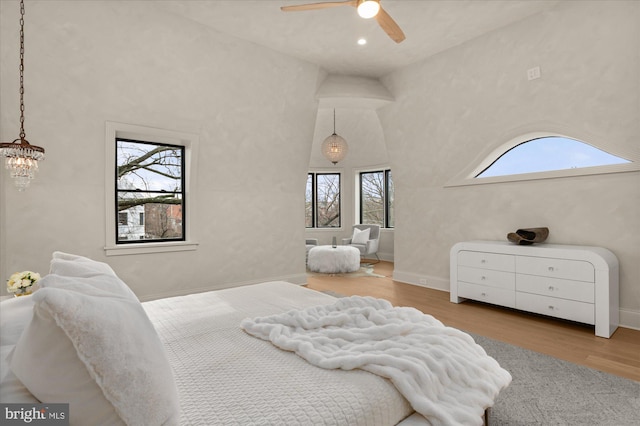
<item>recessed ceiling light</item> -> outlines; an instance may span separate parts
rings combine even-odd
[[[359,38],[357,42],[358,44],[359,45],[365,45],[367,42],[368,41],[364,38],[360,38],[360,40]]]

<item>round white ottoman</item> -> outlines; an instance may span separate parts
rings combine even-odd
[[[310,249],[308,256],[308,267],[310,271],[325,273],[339,273],[354,272],[358,270],[360,266],[360,252],[357,248],[349,246],[338,246],[334,248],[329,244],[324,246],[317,246]]]

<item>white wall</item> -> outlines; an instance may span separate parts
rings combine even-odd
[[[29,1],[27,5],[26,95],[27,139],[47,149],[47,157],[33,186],[25,193],[16,192],[4,171],[0,176],[0,278],[24,268],[46,273],[52,250],[64,250],[106,261],[144,298],[260,281],[268,278],[304,279],[304,186],[308,169],[345,170],[345,182],[352,182],[354,169],[380,164],[392,166],[396,193],[396,237],[390,239],[399,278],[448,290],[449,248],[458,241],[474,239],[504,240],[507,232],[523,226],[550,226],[549,242],[606,246],[620,259],[622,324],[640,327],[640,257],[637,234],[640,225],[640,177],[638,172],[445,189],[444,185],[486,151],[520,134],[540,130],[556,131],[588,141],[606,140],[622,150],[637,150],[640,122],[640,2],[560,2],[557,9],[494,32],[389,75],[384,82],[397,101],[378,111],[354,108],[348,113],[337,109],[337,130],[354,146],[348,158],[336,167],[319,156],[319,143],[332,132],[331,109],[318,109],[315,94],[321,75],[316,67],[154,10],[141,2]],[[110,257],[104,256],[104,123],[108,120],[200,134],[195,232],[201,245],[196,252]],[[18,132],[17,60],[18,1],[0,1],[0,140],[14,140]],[[525,70],[540,65],[543,78],[528,82]],[[353,206],[345,206],[344,225],[354,223]],[[352,199],[353,186],[345,186],[345,199]],[[333,233],[321,233],[321,242],[329,242]],[[350,124],[343,127],[339,120],[350,117]]]
[[[620,300],[622,324],[640,328],[640,254],[637,231],[640,227],[640,176],[637,172],[465,187],[444,188],[445,184],[469,165],[482,159],[480,154],[521,134],[536,131],[555,131],[593,143],[602,140],[622,151],[638,151],[640,130],[640,2],[560,2],[557,8],[481,37],[387,76],[383,81],[397,100],[379,111],[394,177],[396,194],[395,277],[410,282],[426,281],[426,285],[448,290],[450,248],[457,242],[476,239],[505,240],[507,233],[521,227],[546,226],[550,228],[549,243],[603,246],[613,251],[620,261]],[[527,82],[526,70],[540,65],[542,78]]]
[[[288,279],[304,283],[304,191],[317,108],[315,93],[319,72],[318,67],[213,31],[202,26],[158,11],[144,2],[79,1],[31,1],[26,3],[26,129],[29,142],[45,147],[47,157],[29,191],[17,193],[3,170],[0,194],[0,277],[7,277],[12,271],[29,269],[46,273],[53,250],[67,251],[108,262],[142,299],[273,279]],[[200,134],[194,229],[199,248],[191,252],[105,257],[105,203],[104,198],[105,124],[107,120]],[[1,1],[0,10],[1,141],[16,139],[18,131],[18,1]]]

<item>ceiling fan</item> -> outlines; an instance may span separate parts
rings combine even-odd
[[[380,4],[380,0],[348,0],[344,1],[325,2],[287,6],[282,6],[281,10],[286,12],[295,11],[302,11],[322,9],[343,6],[351,6],[356,8],[360,16],[366,19],[374,17],[380,26],[393,41],[399,43],[406,39],[403,32],[397,24],[383,8]]]

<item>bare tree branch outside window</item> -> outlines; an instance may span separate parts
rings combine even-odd
[[[305,210],[305,223],[306,227],[328,228],[341,227],[340,173],[309,173],[306,187]]]
[[[382,227],[394,227],[393,201],[394,197],[393,184],[390,170],[384,170],[382,171],[364,172],[360,174],[361,206],[360,204],[361,223],[370,224],[376,224]]]
[[[118,243],[129,242],[176,240],[184,240],[183,208],[184,204],[184,146],[165,145],[117,138],[116,143],[116,189],[116,205],[118,213]]]

